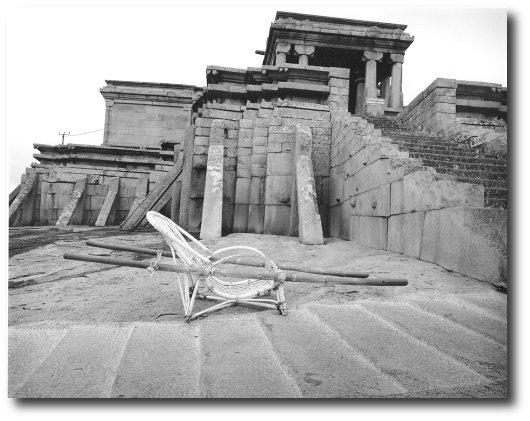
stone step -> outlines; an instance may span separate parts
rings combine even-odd
[[[439,173],[444,173],[476,180],[477,183],[481,183],[483,179],[503,181],[507,183],[508,176],[506,172],[488,171],[471,170],[450,168],[437,166],[438,167],[432,167]]]
[[[435,153],[424,153],[410,152],[410,156],[427,159],[436,160],[446,160],[451,161],[456,163],[460,162],[465,163],[477,163],[491,165],[497,165],[506,169],[507,165],[507,160],[500,158],[486,158],[474,156],[471,157],[451,155]]]
[[[400,331],[389,325],[373,314],[357,305],[350,306],[312,306],[311,310],[317,314],[351,346],[361,354],[369,357],[372,363],[384,373],[393,377],[408,389],[409,393],[431,389],[440,389],[461,386],[469,386],[488,382],[486,378],[469,367],[464,363],[448,355],[437,350],[406,332]],[[422,319],[416,319],[414,323],[422,323]]]
[[[323,324],[319,319],[306,309],[289,312],[288,318],[279,318],[275,314],[268,312],[261,313],[258,318],[275,351],[281,360],[289,369],[304,397],[311,398],[359,398],[382,397],[405,392],[404,388],[393,378],[382,373],[367,360],[361,357],[338,337],[336,333]]]
[[[198,328],[194,325],[177,323],[136,323],[123,353],[111,391],[110,397],[115,398],[196,398],[200,397],[200,362],[201,358]]]
[[[445,299],[434,299],[410,296],[412,297],[407,297],[407,302],[426,311],[437,314],[456,323],[478,332],[494,340],[504,346],[507,346],[507,323],[496,318],[487,316],[482,313],[472,309],[453,298]]]
[[[406,304],[383,302],[366,302],[361,305],[372,313],[391,323],[396,329],[421,341],[431,346],[445,354],[451,356],[476,372],[493,381],[507,378],[507,356],[506,347],[494,342],[490,338],[447,320],[443,317],[426,312]]]
[[[15,329],[9,329],[8,340],[8,397],[12,398],[17,397],[16,390],[22,386],[29,379],[32,374],[45,360],[66,334],[66,329],[57,328],[55,329],[30,328],[22,329],[17,328]]]
[[[128,339],[131,328],[114,326],[74,326],[69,328],[67,332],[45,360],[31,374],[27,380],[15,393],[15,397],[26,398],[102,398],[109,397],[111,389],[124,347]]]
[[[456,175],[456,180],[460,182],[476,184],[481,184],[485,186],[485,188],[506,188],[508,184],[507,180],[501,180],[483,179],[479,180],[477,179],[473,179],[468,177]]]
[[[460,170],[481,171],[487,172],[502,173],[507,179],[508,175],[508,172],[506,167],[498,165],[475,163],[464,163],[460,162],[456,163],[454,161],[446,160],[434,160],[422,158],[423,165],[434,167],[442,167],[450,169]]]
[[[253,315],[246,317],[236,317],[232,318],[222,317],[204,320],[201,324],[201,347],[203,355],[201,379],[203,397],[208,398],[297,398],[301,397],[301,392],[293,379],[286,371],[271,348],[267,337]],[[274,316],[283,321],[287,318],[275,312]]]
[[[489,198],[485,198],[484,203],[484,207],[490,208],[501,209],[507,209],[508,207],[508,202],[506,199],[490,197]]]
[[[458,157],[477,157],[477,154],[473,150],[466,148],[460,148],[456,149],[452,148],[446,148],[442,146],[432,145],[421,145],[410,143],[406,143],[390,142],[395,144],[402,150],[411,152],[424,153],[432,153],[443,154]]]
[[[395,133],[385,130],[381,131],[382,136],[390,138],[397,141],[402,141],[414,143],[419,143],[434,144],[454,146],[463,147],[470,147],[466,145],[461,143],[460,143],[447,140],[447,139],[434,136],[430,136],[423,133],[416,133],[412,132],[404,133]]]

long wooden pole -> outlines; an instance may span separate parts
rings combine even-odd
[[[328,269],[314,268],[303,266],[288,264],[277,265],[280,269],[285,270],[323,275],[357,278],[367,278],[370,274],[363,272],[358,272],[341,269]],[[125,251],[156,256],[158,255],[158,250],[151,249],[119,244],[112,244],[95,240],[89,240],[85,243],[90,246],[120,251]],[[265,263],[261,261],[253,261],[243,257],[244,258],[234,258],[227,261],[227,263],[246,266],[260,267],[264,267]],[[164,257],[172,257],[171,253],[167,251],[160,251]]]
[[[125,266],[145,269],[152,267],[158,270],[179,273],[186,273],[206,276],[211,274],[220,277],[247,278],[269,280],[276,280],[276,274],[269,272],[257,272],[246,269],[217,267],[212,269],[204,269],[158,263],[156,266],[149,262],[145,262],[127,259],[119,259],[107,257],[67,253],[63,255],[64,259],[90,262],[106,264],[118,266]],[[388,286],[404,286],[408,284],[407,279],[358,279],[345,277],[321,275],[306,273],[302,273],[284,272],[286,277],[285,281],[290,282],[355,285]]]

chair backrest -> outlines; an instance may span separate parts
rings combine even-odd
[[[172,250],[186,265],[196,267],[207,267],[211,265],[208,257],[212,252],[192,236],[168,218],[154,211],[150,211],[145,215],[151,225],[161,234]],[[187,242],[185,236],[203,252],[203,254],[192,248]]]

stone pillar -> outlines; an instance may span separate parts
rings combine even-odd
[[[299,60],[298,64],[303,66],[307,66],[308,64],[308,59],[313,56],[315,51],[315,47],[313,46],[300,45],[296,45],[295,44],[294,49],[295,54],[299,56]]]
[[[289,52],[291,48],[291,44],[285,43],[278,43],[276,46],[276,59],[275,64],[276,66],[281,65],[286,63],[287,55]]]
[[[110,99],[105,99],[106,108],[105,109],[105,117],[104,128],[103,141],[103,145],[106,145],[108,142],[108,135],[110,123],[110,118],[111,110],[114,104],[114,100]]]
[[[200,239],[208,239],[219,238],[222,234],[222,217],[223,195],[223,172],[224,150],[224,125],[223,120],[213,120],[210,131],[205,187],[202,217],[201,222]]]
[[[383,53],[377,52],[365,51],[363,57],[363,61],[366,61],[365,86],[366,94],[366,98],[377,98],[377,62],[381,60],[383,56]]]
[[[390,76],[385,76],[387,77],[384,77],[381,83],[381,92],[380,96],[385,100],[385,107],[389,106],[390,98],[390,93],[391,81]]]
[[[361,115],[363,111],[365,102],[365,86],[364,79],[359,79],[354,82],[355,84],[356,93],[355,112],[356,115]]]
[[[402,67],[404,56],[403,54],[391,54],[390,56],[393,63],[392,72],[392,81],[391,90],[390,105],[392,108],[396,108],[401,109],[403,106],[402,81]]]

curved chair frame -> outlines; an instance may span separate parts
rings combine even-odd
[[[283,315],[287,315],[283,287],[284,275],[274,262],[267,258],[260,250],[246,246],[232,246],[212,251],[168,218],[154,211],[149,211],[146,216],[151,225],[161,234],[171,250],[174,263],[178,264],[176,259],[177,255],[185,266],[212,272],[215,267],[221,264],[229,263],[233,259],[241,257],[256,257],[264,261],[266,270],[276,273],[275,280],[248,279],[235,281],[223,280],[212,274],[198,276],[186,273],[177,275],[181,297],[184,309],[184,317],[188,322],[202,315],[237,304],[247,305],[256,307],[276,309]],[[192,313],[196,298],[220,302],[204,310]],[[272,291],[276,291],[276,299],[261,297],[270,296]],[[187,240],[197,248],[191,247]],[[229,253],[226,257],[220,257],[224,254]]]

